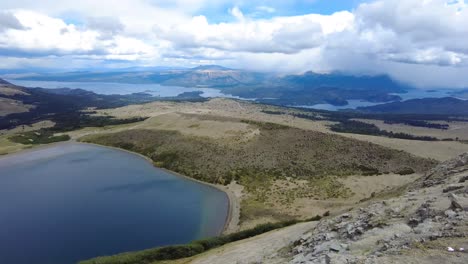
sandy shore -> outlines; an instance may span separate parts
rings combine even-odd
[[[205,185],[216,189],[221,191],[227,195],[228,201],[228,212],[223,230],[220,234],[227,234],[232,233],[238,231],[239,227],[240,211],[240,198],[243,188],[242,186],[236,183],[232,183],[227,186],[212,184],[197,180],[181,174],[162,168],[156,167],[175,176],[179,177]],[[127,151],[131,153],[135,152]],[[134,153],[140,155],[142,154]]]
[[[235,182],[233,182],[226,186],[217,185],[217,187],[226,193],[228,197],[229,201],[229,212],[225,227],[223,233],[227,234],[239,231],[240,225],[239,226],[240,218],[240,204],[242,197],[243,187]]]

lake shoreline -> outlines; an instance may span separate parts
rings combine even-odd
[[[0,158],[5,158],[27,153],[42,149],[46,149],[66,144],[79,144],[90,145],[112,149],[125,152],[134,155],[138,156],[142,158],[151,163],[151,165],[174,176],[178,177],[198,183],[215,189],[224,193],[228,200],[228,210],[223,229],[218,232],[220,236],[221,235],[237,231],[239,227],[238,224],[240,219],[234,219],[234,217],[238,218],[238,212],[234,212],[234,208],[235,209],[239,210],[240,206],[240,202],[233,191],[229,190],[226,186],[218,185],[213,184],[194,179],[176,172],[168,170],[164,168],[156,167],[153,161],[148,157],[142,154],[128,150],[116,147],[97,144],[93,143],[70,140],[71,141],[58,142],[42,145],[32,146],[32,147],[23,149],[19,151],[0,156]]]
[[[228,200],[228,211],[223,229],[219,234],[220,235],[231,232],[237,231],[238,227],[238,220],[234,222],[233,217],[234,216],[233,209],[236,207],[240,207],[240,203],[234,193],[232,192],[225,186],[213,184],[201,181],[187,176],[167,169],[155,166],[152,159],[142,154],[128,150],[116,147],[97,144],[95,143],[76,141],[72,143],[83,144],[91,145],[108,148],[129,153],[140,157],[151,163],[155,167],[172,175],[204,185],[215,189],[224,193]],[[63,142],[66,143],[70,143],[72,142]]]
[[[20,234],[9,233],[2,242],[0,252],[2,263],[27,263],[36,256],[40,259],[53,259],[54,263],[76,263],[75,261],[103,255],[110,255],[159,247],[189,243],[193,241],[218,236],[225,228],[228,217],[229,200],[225,192],[211,186],[199,184],[155,167],[140,155],[99,145],[69,141],[55,144],[36,145],[31,149],[0,159],[0,167],[2,183],[0,190],[2,200],[0,208],[11,213],[0,219],[0,223],[8,229],[29,230]],[[59,255],[54,253],[56,248],[62,246],[62,242],[71,238],[71,234],[76,234],[76,245],[83,245],[84,251],[78,251],[72,246],[64,245]],[[45,231],[50,235],[45,243],[41,238]],[[35,253],[28,255],[21,254],[23,248]]]

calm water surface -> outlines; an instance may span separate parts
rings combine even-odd
[[[403,101],[414,99],[429,98],[433,98],[454,97],[450,94],[457,90],[443,89],[426,90],[422,89],[411,89],[404,93],[393,93],[401,97]],[[348,100],[348,104],[344,106],[337,106],[329,104],[318,104],[310,106],[296,106],[299,107],[308,108],[321,110],[336,111],[348,109],[356,109],[359,107],[365,107],[378,105],[386,103],[384,102],[370,102],[363,100]]]
[[[185,243],[195,239],[216,235],[222,230],[228,212],[228,200],[226,194],[214,188],[181,178],[155,168],[143,158],[126,152],[97,146],[74,143],[66,143],[47,148],[0,158],[0,264],[66,264],[97,256],[142,249],[169,244]]]
[[[199,91],[203,92],[200,96],[210,98],[216,97],[233,98],[248,100],[256,100],[252,98],[248,99],[221,93],[220,89],[210,88],[189,88],[173,86],[164,86],[157,84],[135,84],[117,83],[95,82],[67,82],[45,81],[38,81],[18,80],[10,79],[8,81],[14,84],[27,87],[38,87],[54,89],[55,88],[79,88],[101,94],[119,94],[124,95],[133,93],[144,92],[148,93],[154,96],[167,97],[172,97],[187,92]],[[431,90],[423,89],[409,89],[406,93],[394,94],[401,97],[403,101],[422,98],[432,98],[453,97],[452,93],[456,91],[452,89],[435,89]],[[365,107],[379,105],[387,102],[371,102],[363,100],[348,100],[348,104],[344,106],[337,106],[330,104],[300,105],[295,105],[290,107],[298,107],[322,110],[335,111],[350,109],[356,109],[359,107]]]
[[[220,89],[210,88],[197,88],[199,87],[190,88],[175,86],[165,86],[157,84],[134,84],[120,83],[98,82],[70,82],[48,81],[36,81],[22,80],[8,79],[8,81],[16,85],[28,87],[37,87],[53,89],[60,88],[78,88],[94,92],[95,93],[107,95],[113,94],[128,95],[128,94],[144,92],[154,96],[167,97],[173,97],[181,94],[185,92],[190,92],[199,91],[204,92],[200,95],[203,97],[215,97],[238,98],[238,97],[221,93]]]

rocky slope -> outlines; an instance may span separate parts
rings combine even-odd
[[[297,225],[222,247],[185,261],[181,261],[176,263],[260,263],[321,264],[364,263],[369,264],[412,263],[417,264],[468,263],[468,200],[468,152],[452,160],[442,163],[419,180],[404,194],[395,198],[375,200],[366,204],[360,204],[360,207],[336,216],[325,218],[319,222]]]
[[[438,166],[417,182],[413,188],[401,197],[373,203],[369,205],[332,218],[321,221],[315,228],[296,241],[290,255],[290,263],[296,264],[309,263],[468,263],[468,252],[461,250],[468,247],[468,152],[457,158],[443,163]],[[453,253],[448,247],[454,248]]]

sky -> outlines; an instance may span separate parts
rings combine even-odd
[[[92,69],[111,70],[116,68],[161,66],[188,67],[209,64],[256,71],[295,74],[311,71],[320,73],[343,72],[354,74],[386,74],[397,80],[425,88],[443,87],[448,88],[459,88],[468,87],[468,3],[463,0],[270,0],[255,1],[251,0],[137,0],[1,0],[0,5],[0,69],[25,70],[29,69],[58,70],[68,71]]]

